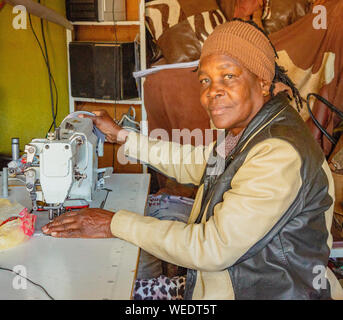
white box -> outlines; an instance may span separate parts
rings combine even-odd
[[[124,0],[98,0],[98,17],[99,21],[125,21],[126,19],[126,1]]]

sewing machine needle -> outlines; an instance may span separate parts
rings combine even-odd
[[[111,191],[113,190],[105,188],[102,190],[106,190],[107,191],[105,199],[103,200],[100,206],[100,209],[103,209],[108,197],[109,192],[113,192]]]

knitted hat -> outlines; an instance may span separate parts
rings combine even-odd
[[[235,59],[246,68],[260,78],[269,82],[273,81],[275,73],[275,52],[267,37],[259,30],[250,24],[237,20],[233,20],[216,27],[212,34],[211,33],[204,43],[200,59],[212,54],[225,54]]]

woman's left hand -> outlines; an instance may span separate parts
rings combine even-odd
[[[110,226],[114,213],[112,212],[100,209],[91,209],[87,208],[75,212],[68,212],[56,218],[42,228],[43,233],[54,237],[67,238],[109,238],[114,237],[111,232]]]

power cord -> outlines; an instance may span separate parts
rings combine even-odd
[[[58,111],[58,91],[55,80],[51,72],[50,62],[49,59],[44,29],[43,20],[42,18],[40,19],[41,23],[41,29],[43,40],[44,46],[44,50],[43,48],[34,29],[32,23],[31,16],[29,13],[29,21],[31,29],[36,40],[38,44],[48,71],[49,79],[50,94],[51,106],[52,117],[53,119],[52,123],[49,128],[48,133],[54,125],[54,130],[56,127],[56,119]],[[54,103],[54,97],[52,88],[52,84],[54,86],[56,98],[56,100]],[[38,0],[38,3],[40,3],[40,0]]]
[[[118,43],[118,39],[117,34],[115,22],[116,21],[115,18],[115,11],[114,9],[115,5],[115,1],[117,0],[113,0],[112,5],[113,6],[112,9],[113,11],[112,12],[114,25],[114,29],[115,43]]]
[[[116,29],[117,27],[115,23],[115,13],[114,9],[115,5],[115,0],[112,1],[112,7],[113,5],[112,9],[113,21],[114,35],[115,39],[113,40],[115,40],[115,44],[119,43],[118,42],[117,31]],[[114,106],[116,106],[116,101],[114,98]]]
[[[44,23],[43,19],[40,19],[41,27],[41,31],[43,40],[44,48],[46,54],[47,66],[49,78],[49,84],[51,100],[51,109],[53,120],[52,124],[49,129],[50,132],[52,126],[53,124],[55,130],[56,128],[56,117],[54,107],[54,100],[52,88],[52,77],[50,65],[48,52],[46,40],[45,38]]]
[[[8,268],[2,267],[0,265],[0,270],[2,270],[17,274],[19,276],[28,281],[32,284],[42,289],[47,296],[52,300],[55,300],[47,291],[44,287],[39,284],[34,282],[28,278],[27,278],[16,272]]]

